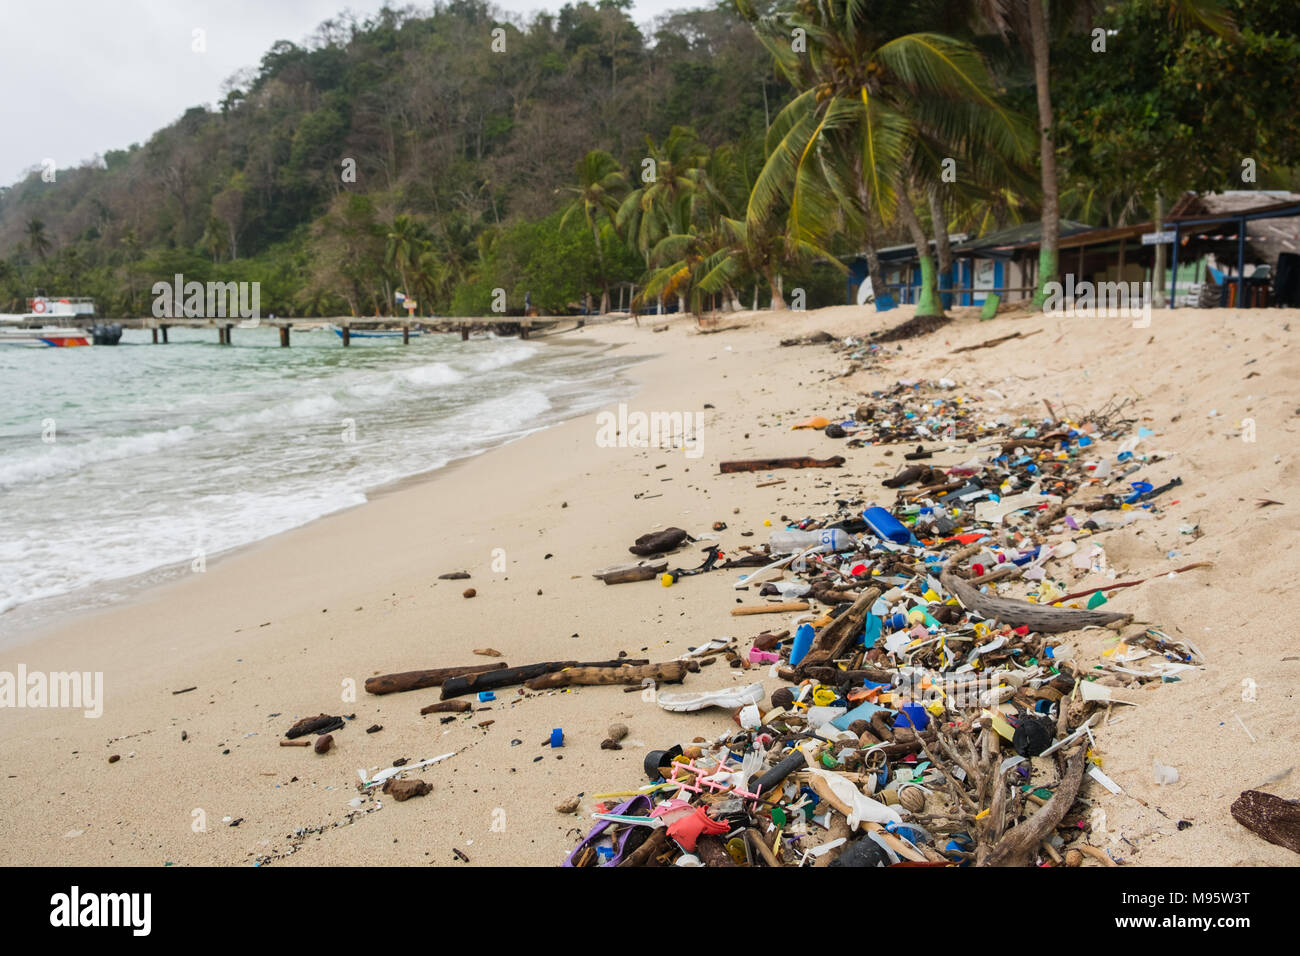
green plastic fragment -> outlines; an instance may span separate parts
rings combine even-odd
[[[1107,599],[1102,591],[1096,591],[1089,599],[1087,603],[1087,609],[1093,609],[1107,603]]]

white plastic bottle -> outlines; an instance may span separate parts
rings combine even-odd
[[[850,550],[856,546],[852,535],[842,529],[804,530],[779,530],[771,532],[769,542],[770,549],[773,554],[783,554],[806,551],[812,549],[828,552],[834,552]]]

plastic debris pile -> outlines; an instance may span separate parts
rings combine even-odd
[[[745,567],[733,587],[784,602],[772,608],[799,613],[789,629],[759,634],[747,649],[709,646],[707,653],[728,655],[732,667],[761,671],[786,683],[765,700],[762,683],[718,691],[659,691],[659,706],[682,712],[720,706],[732,712],[735,729],[651,752],[645,759],[646,782],[628,791],[598,795],[593,829],[564,861],[566,866],[664,865],[697,866],[1079,865],[1086,859],[1114,866],[1112,855],[1090,841],[1096,793],[1124,794],[1104,771],[1096,735],[1105,710],[1132,701],[1134,689],[1150,682],[1171,682],[1206,663],[1198,649],[1155,628],[1127,628],[1132,615],[1103,608],[1112,593],[1143,582],[1116,582],[1099,541],[1106,531],[1157,515],[1181,480],[1142,480],[1137,473],[1172,456],[1149,448],[1153,434],[1113,404],[1070,419],[1053,415],[1034,421],[990,413],[944,381],[902,383],[871,398],[850,423],[826,423],[826,434],[860,446],[919,445],[886,485],[892,503],[839,499],[834,513],[800,519],[772,532],[766,552],[748,546],[748,557],[716,568]],[[1101,663],[1082,664],[1066,634],[1094,627],[1116,631]],[[1071,582],[1088,573],[1108,576],[1109,583],[1070,594]],[[942,468],[931,463],[936,453],[963,459]],[[1169,781],[1173,768],[1157,766],[1157,780]]]

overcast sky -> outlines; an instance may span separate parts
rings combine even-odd
[[[319,23],[347,8],[364,17],[382,8],[382,0],[35,0],[4,0],[0,15],[0,131],[0,185],[10,184],[49,157],[62,169],[102,153],[147,140],[154,131],[171,123],[191,106],[218,102],[222,81],[243,67],[256,67],[265,51],[278,39],[302,42]],[[712,5],[706,0],[634,0],[634,19],[642,24],[667,11]],[[561,8],[565,0],[494,0],[496,6],[516,14]],[[205,30],[206,52],[194,52],[194,30]]]

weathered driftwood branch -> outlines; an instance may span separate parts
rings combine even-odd
[[[594,572],[593,577],[600,579],[607,585],[640,581],[653,579],[667,570],[668,561],[663,561],[651,564],[644,564],[626,565]]]
[[[842,682],[858,683],[864,679],[879,683],[891,683],[899,676],[895,672],[879,668],[863,667],[847,670],[840,670],[832,666],[814,666],[799,668],[804,677],[809,677],[830,685],[836,685]],[[780,668],[777,673],[782,679],[797,683],[799,678],[794,669]]]
[[[810,666],[835,660],[843,655],[861,635],[865,620],[881,591],[878,587],[871,587],[864,591],[852,605],[821,630],[800,667]]]
[[[847,460],[841,456],[836,456],[823,460],[805,456],[801,457],[769,458],[726,461],[720,463],[720,474],[762,471],[781,468],[814,468],[841,467]]]
[[[781,865],[761,834],[755,828],[747,828],[744,832],[745,838],[751,848],[764,862],[768,867],[777,867]]]
[[[753,606],[738,607],[731,610],[732,616],[744,616],[756,614],[795,612],[808,610],[810,606],[807,602],[799,601],[792,601]]]
[[[427,705],[420,710],[421,715],[446,712],[459,713],[469,711],[472,707],[472,703],[465,701],[453,700],[451,701],[442,701]]]
[[[1126,623],[1132,620],[1132,614],[1063,608],[1033,604],[1029,602],[985,594],[956,576],[948,567],[940,575],[942,585],[968,609],[976,612],[986,619],[994,619],[1011,626],[1027,625],[1031,630],[1046,633],[1058,633],[1081,629],[1087,626],[1105,626],[1116,623]]]
[[[653,865],[652,860],[667,849],[667,834],[665,828],[656,828],[637,849],[633,851],[617,864],[618,867],[633,867],[649,865]]]
[[[978,865],[996,867],[1029,865],[1040,842],[1047,838],[1064,817],[1076,799],[1082,780],[1086,761],[1084,747],[1077,745],[1066,764],[1066,770],[1051,799],[1031,817],[1006,833]]]
[[[732,857],[719,836],[713,835],[704,835],[699,838],[696,847],[696,854],[705,865],[711,867],[734,867],[738,865]]]
[[[1058,600],[1062,602],[1088,596],[1094,593],[1133,587],[1154,579],[1153,577],[1132,581],[1109,584],[1065,595]],[[1171,574],[1183,573],[1195,569],[1213,567],[1213,562],[1196,562],[1156,576],[1161,577]]]
[[[506,667],[506,662],[494,662],[494,663],[403,672],[383,675],[368,678],[364,685],[366,691],[371,694],[380,695],[426,688],[443,684],[449,678],[457,677],[502,669]]]
[[[545,689],[576,685],[639,684],[648,679],[658,683],[679,683],[683,681],[686,673],[700,669],[697,661],[670,661],[665,663],[635,666],[601,667],[574,667],[538,676],[525,682],[525,686],[531,689]]]
[[[952,350],[952,354],[956,354],[995,347],[1007,341],[1024,337],[1028,337],[1043,331],[1041,329],[1026,333],[1018,332],[990,339],[974,345],[966,346]]]
[[[500,669],[450,678],[442,683],[440,697],[444,700],[479,691],[520,684],[542,675],[572,667],[618,667],[624,665],[641,665],[649,663],[648,659],[621,659],[608,661],[591,662],[563,661],[546,662],[515,667],[504,667]]]
[[[296,722],[285,734],[285,738],[291,740],[311,734],[322,734],[345,727],[345,723],[342,717],[322,713],[313,717],[306,717]]]

